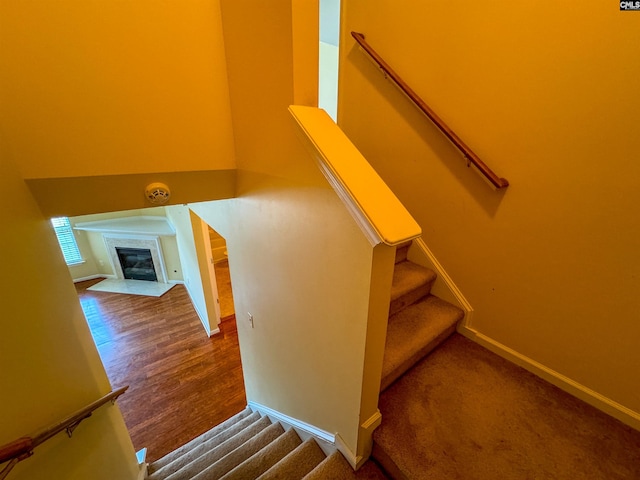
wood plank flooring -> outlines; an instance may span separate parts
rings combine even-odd
[[[129,385],[129,389],[118,401],[135,448],[148,447],[147,461],[152,462],[246,407],[246,402],[235,320],[232,316],[221,323],[221,333],[211,338],[207,336],[183,285],[177,285],[160,298],[89,291],[85,289],[101,280],[92,280],[75,284],[78,295],[107,373],[113,387]]]

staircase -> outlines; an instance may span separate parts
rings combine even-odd
[[[380,480],[387,478],[372,462],[367,462],[359,472],[354,472],[338,450],[327,456],[313,438],[303,441],[294,429],[287,430],[279,423],[272,423],[269,418],[248,408],[148,466],[149,480],[205,480],[292,479],[317,480],[321,479],[342,480],[361,478]],[[457,322],[463,317],[463,311],[430,293],[437,274],[406,259],[411,242],[397,247],[391,295],[389,318],[381,384],[381,399],[387,388],[455,331]],[[411,419],[407,416],[401,421],[385,422],[384,411],[382,424],[374,433],[373,458],[395,478],[412,478],[411,474],[402,471],[394,460],[394,453],[411,435]]]
[[[248,408],[148,466],[149,480],[211,480],[215,479],[234,480],[257,479],[261,480],[290,479],[318,480],[323,479],[347,480],[358,478],[340,452],[336,451],[327,456],[314,439],[302,440],[294,429],[285,430],[280,423],[272,423],[269,418]],[[386,479],[379,471],[371,473],[370,479]]]
[[[414,390],[409,386],[394,385],[393,389],[389,387],[456,331],[456,325],[464,317],[464,312],[457,307],[431,294],[431,288],[437,275],[429,269],[418,265],[407,260],[407,255],[411,242],[397,247],[391,297],[390,310],[381,383],[381,405],[392,389],[394,395],[415,396]],[[372,456],[393,479],[407,479],[422,478],[425,472],[407,472],[402,469],[398,457],[405,449],[401,445],[407,445],[416,434],[412,430],[411,412],[392,416],[393,420],[389,420],[382,409],[382,424],[373,434],[374,445]],[[413,403],[419,407],[421,403],[420,398],[415,398]]]

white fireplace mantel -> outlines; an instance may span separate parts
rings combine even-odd
[[[175,236],[176,232],[173,226],[165,216],[132,216],[89,222],[76,223],[74,229],[101,233],[112,268],[117,279],[125,279],[118,257],[117,248],[136,248],[149,249],[156,272],[158,283],[168,283],[168,278],[160,240],[161,236]]]

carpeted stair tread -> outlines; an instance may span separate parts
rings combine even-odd
[[[235,449],[206,468],[202,468],[200,473],[189,478],[193,480],[216,480],[222,477],[285,433],[284,429],[280,423],[276,423],[271,425],[239,446]]]
[[[394,478],[483,480],[488,479],[576,479],[587,480],[640,479],[640,432],[633,429],[470,340],[455,333],[427,358],[420,362],[380,396],[379,406],[384,422],[374,433],[374,457]]]
[[[317,466],[318,464],[324,460],[325,455],[314,439],[310,438],[304,442],[286,456],[279,462],[258,478],[258,480],[298,480],[303,478]]]
[[[458,321],[463,318],[463,311],[457,307],[437,297],[430,295],[422,300],[406,308],[392,316],[389,320],[382,372],[381,390],[385,389],[411,367],[435,348],[454,332]]]
[[[396,264],[394,269],[391,292],[391,298],[389,314],[390,316],[394,314],[425,296],[429,294],[432,286],[436,278],[436,273],[427,268],[408,261],[403,261]]]
[[[270,426],[272,422],[266,417],[262,417],[258,414],[258,420],[252,423],[223,442],[204,452],[199,447],[193,451],[193,455],[189,454],[185,455],[179,459],[179,463],[173,462],[162,469],[157,471],[154,475],[158,475],[158,480],[181,480],[190,479],[197,473],[201,471],[212,463],[217,461],[244,443]],[[155,476],[149,479],[156,480]]]
[[[302,443],[300,438],[294,429],[290,429],[275,440],[233,469],[221,478],[221,480],[239,480],[254,479],[261,475],[278,462]]]
[[[180,457],[201,444],[216,437],[223,442],[221,434],[226,430],[252,414],[251,409],[247,407],[242,411],[219,424],[207,431],[152,463],[148,467],[149,474],[151,474]]]
[[[335,451],[321,462],[308,474],[304,478],[304,480],[325,480],[329,479],[334,480],[352,480],[356,478],[355,474],[353,470],[339,451]]]

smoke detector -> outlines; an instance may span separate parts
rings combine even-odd
[[[162,183],[152,183],[147,186],[145,190],[145,195],[149,202],[155,205],[162,205],[168,202],[170,195],[170,189],[166,184]]]

